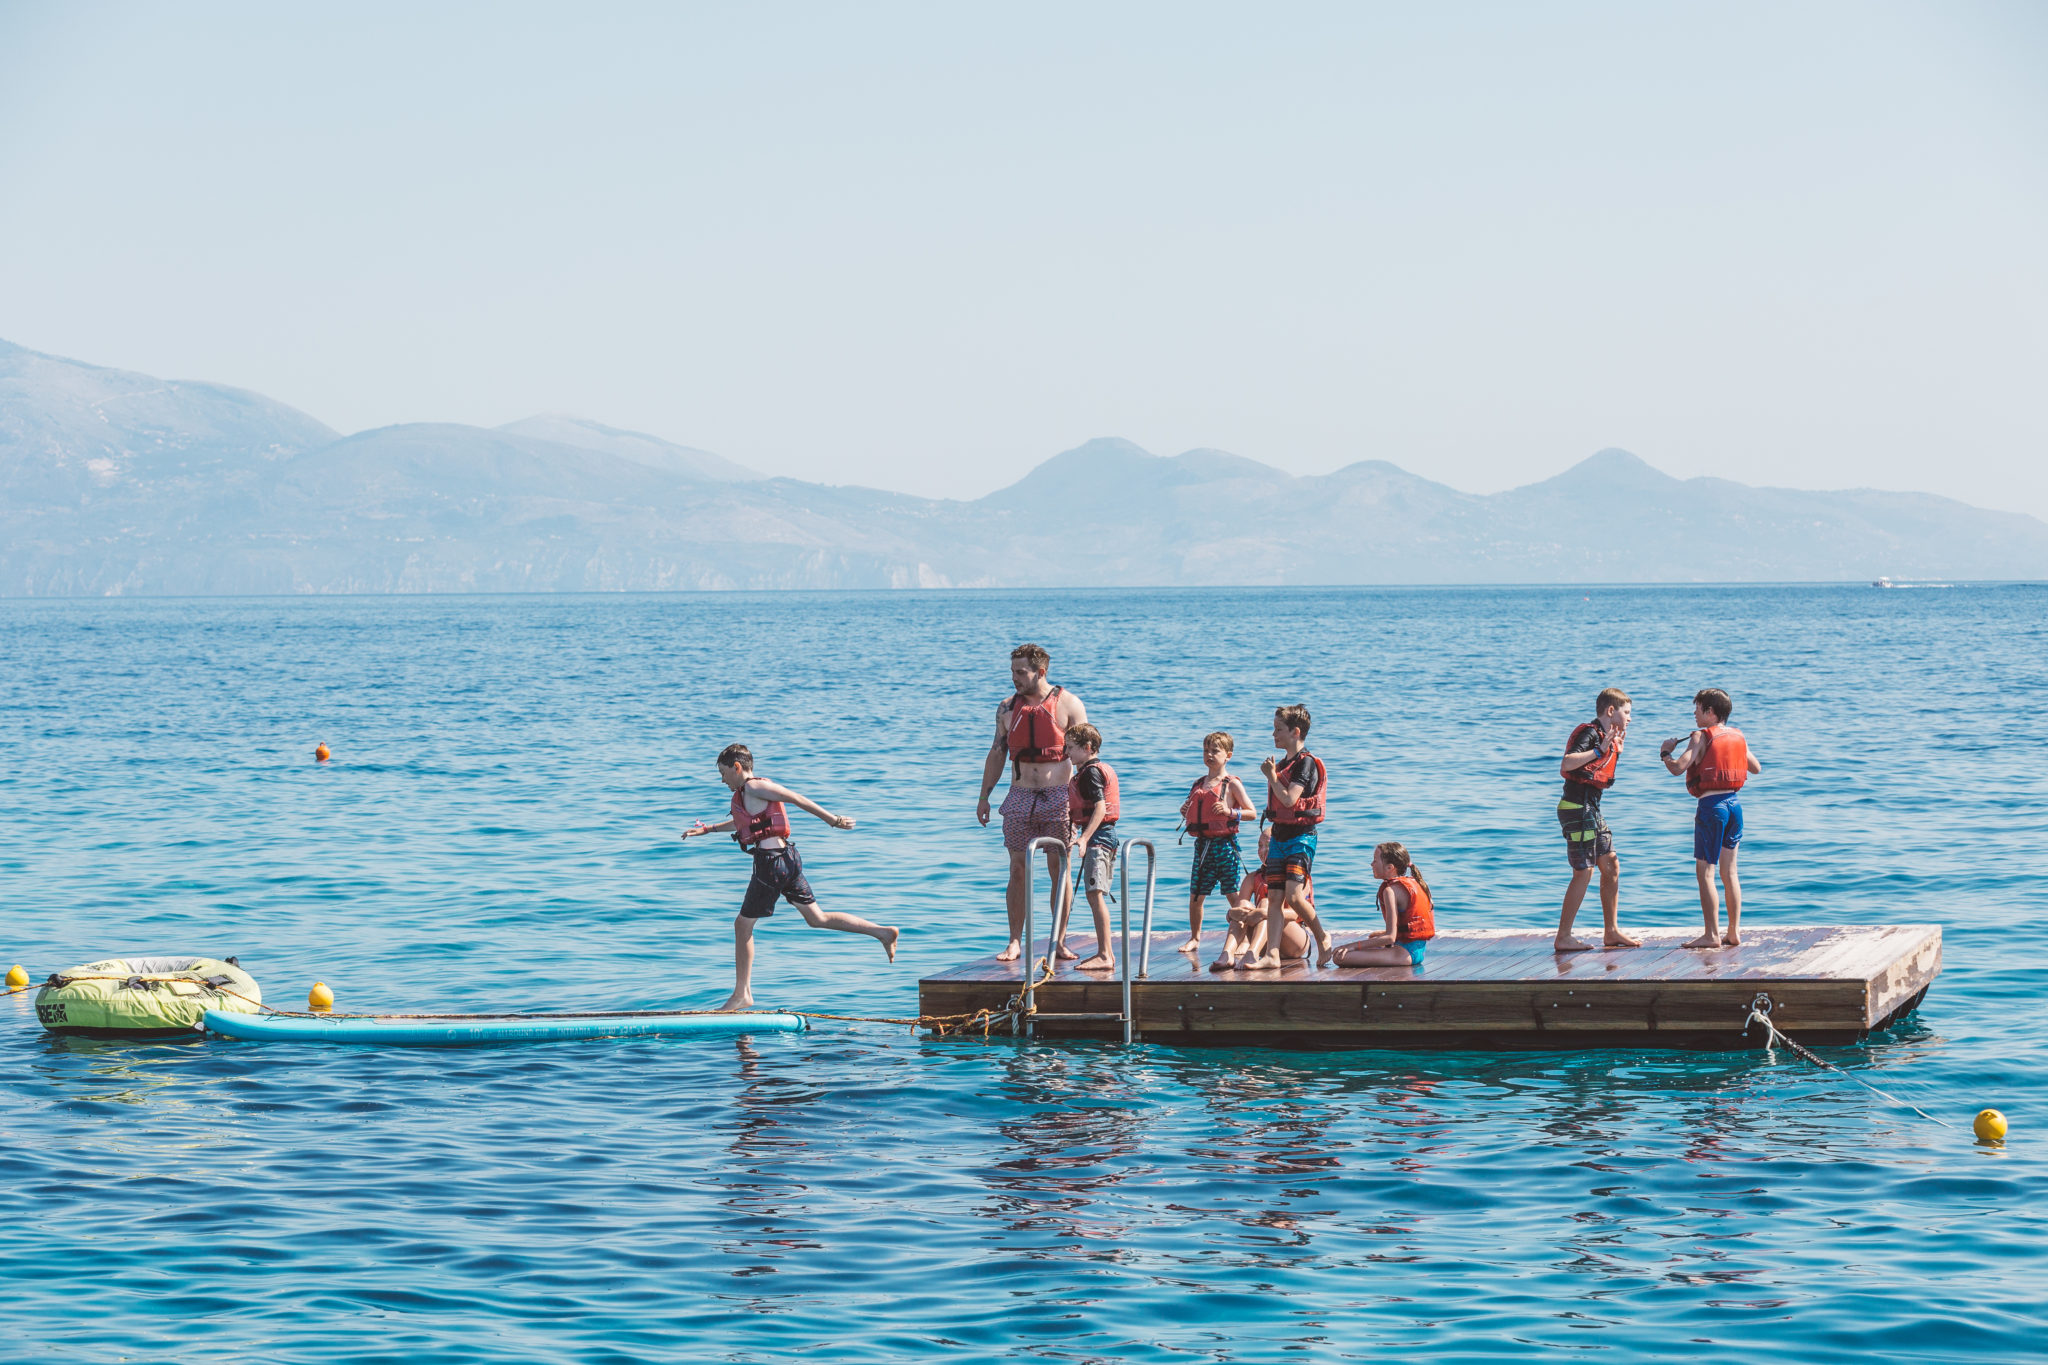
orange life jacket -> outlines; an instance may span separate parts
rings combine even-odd
[[[789,840],[791,832],[784,803],[772,800],[758,813],[747,811],[742,790],[733,794],[730,807],[733,824],[732,836],[742,849],[750,851],[763,840],[772,836]]]
[[[1397,914],[1396,942],[1405,942],[1430,939],[1435,936],[1432,900],[1426,888],[1412,874],[1382,881],[1380,894],[1385,895],[1389,887],[1401,887],[1408,892],[1408,905]]]
[[[1262,905],[1268,898],[1271,888],[1263,869],[1250,875],[1244,884],[1244,890],[1248,898]],[[1304,895],[1311,908],[1314,908],[1313,878],[1311,873],[1304,881]]]
[[[1091,767],[1099,769],[1104,778],[1105,790],[1102,804],[1106,807],[1103,822],[1104,826],[1118,821],[1120,814],[1119,785],[1116,773],[1110,766],[1097,760],[1083,765],[1069,782],[1070,818],[1077,827],[1083,826],[1093,813],[1093,806],[1083,798],[1080,783],[1081,774]]]
[[[1232,809],[1228,795],[1230,780],[1226,775],[1216,790],[1209,790],[1206,777],[1195,782],[1181,808],[1182,818],[1189,832],[1205,839],[1236,835],[1242,818]]]
[[[1269,803],[1264,816],[1278,824],[1297,825],[1317,825],[1324,819],[1328,786],[1326,769],[1320,759],[1305,749],[1300,751],[1299,757],[1313,764],[1316,777],[1315,788],[1312,792],[1306,792],[1300,800],[1290,805],[1282,806],[1274,804],[1269,787]],[[1283,778],[1276,784],[1281,786],[1294,785]]]
[[[1612,787],[1623,744],[1622,738],[1614,736],[1607,752],[1590,763],[1574,769],[1564,767],[1561,759],[1560,772],[1564,780],[1602,789]],[[1572,732],[1566,747],[1566,758],[1576,756],[1576,747],[1587,730],[1598,728],[1598,721],[1580,724]]]
[[[1044,698],[1033,701],[1016,694],[1009,703],[1008,751],[1014,762],[1053,763],[1065,759],[1065,731],[1058,725],[1056,713],[1061,688],[1056,686]]]
[[[1739,791],[1748,777],[1748,752],[1745,739],[1739,730],[1723,724],[1701,731],[1707,742],[1705,748],[1688,770],[1686,780],[1688,793],[1697,797],[1719,792]]]

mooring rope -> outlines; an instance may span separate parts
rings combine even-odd
[[[1928,1113],[1924,1110],[1863,1080],[1853,1073],[1829,1063],[1783,1033],[1769,1018],[1767,1001],[1763,1008],[1753,1003],[1748,1016],[1750,1023],[1762,1023],[1773,1041],[1781,1041],[1803,1059],[1843,1076],[1895,1104],[1900,1105],[1941,1126],[1953,1129],[1954,1126]]]

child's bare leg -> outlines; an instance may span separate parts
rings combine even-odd
[[[1217,958],[1211,965],[1210,971],[1221,971],[1233,969],[1238,965],[1240,956],[1250,950],[1247,931],[1254,912],[1249,906],[1233,906],[1227,916],[1225,937]]]
[[[1308,897],[1305,884],[1289,879],[1287,886],[1286,903],[1293,909],[1305,932],[1309,934],[1318,949],[1317,965],[1329,965],[1336,946],[1333,936],[1324,929]],[[1285,942],[1282,938],[1276,937],[1275,942]],[[1276,934],[1284,934],[1284,926]]]
[[[893,962],[900,933],[897,928],[881,926],[850,913],[824,911],[815,901],[810,903],[798,903],[796,908],[808,924],[813,927],[862,934],[876,939],[884,948],[889,961]]]
[[[1335,950],[1334,959],[1337,965],[1354,967],[1373,966],[1413,966],[1413,959],[1407,949],[1398,945],[1371,945],[1361,942],[1344,946]]]
[[[1094,970],[1114,968],[1116,960],[1110,937],[1110,918],[1104,893],[1093,889],[1086,892],[1093,918],[1098,950],[1096,954],[1076,964],[1077,969]]]
[[[1719,925],[1719,905],[1713,882],[1714,865],[1696,860],[1696,874],[1705,930],[1702,935],[1683,945],[1690,948],[1716,948],[1721,946],[1721,935]]]
[[[1249,968],[1278,967],[1282,965],[1277,946],[1283,939],[1285,923],[1285,910],[1288,894],[1286,884],[1275,884],[1269,892],[1265,916],[1251,931],[1253,948],[1244,965]]]
[[[742,915],[735,918],[734,925],[735,947],[735,986],[731,995],[718,1009],[726,1011],[752,1009],[754,1002],[751,993],[751,972],[754,955],[753,936],[756,919]]]
[[[1623,932],[1618,923],[1619,871],[1618,855],[1611,852],[1599,858],[1600,892],[1604,923],[1604,946],[1608,948],[1629,948],[1641,946],[1641,941]]]
[[[1574,868],[1562,904],[1559,923],[1554,943],[1554,952],[1571,952],[1589,950],[1591,945],[1572,936],[1570,931],[1593,874],[1592,868]]]
[[[1727,929],[1721,940],[1724,946],[1739,946],[1741,941],[1739,932],[1740,902],[1740,889],[1737,874],[1737,847],[1727,847],[1722,853],[1719,866],[1722,884],[1726,894],[1727,910]]]
[[[1201,944],[1202,922],[1202,914],[1205,897],[1199,893],[1191,893],[1189,905],[1190,938],[1178,948],[1182,952],[1199,952]]]

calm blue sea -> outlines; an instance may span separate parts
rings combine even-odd
[[[0,1302],[16,1358],[233,1362],[1036,1359],[1062,1361],[2038,1359],[2048,1320],[2048,1064],[2047,589],[1748,588],[0,602],[0,961],[46,972],[117,953],[236,954],[281,1005],[325,979],[348,1010],[712,1006],[730,989],[730,922],[749,868],[727,841],[674,842],[678,827],[724,810],[712,755],[731,740],[860,827],[797,831],[821,900],[906,929],[893,968],[870,940],[806,929],[787,909],[762,928],[757,994],[765,1004],[880,1015],[914,1012],[916,978],[994,949],[1002,935],[1000,834],[973,821],[976,782],[1013,643],[1040,640],[1105,733],[1131,831],[1168,836],[1206,730],[1231,729],[1254,765],[1275,704],[1306,701],[1335,792],[1317,874],[1338,926],[1369,928],[1369,846],[1401,838],[1437,887],[1440,924],[1548,930],[1567,871],[1553,813],[1556,753],[1602,684],[1632,691],[1637,725],[1608,807],[1625,864],[1624,922],[1639,929],[1696,927],[1687,797],[1654,762],[1654,740],[1684,732],[1698,686],[1724,685],[1767,772],[1745,792],[1747,923],[1939,922],[1947,970],[1909,1023],[1830,1060],[1958,1125],[1947,1131],[1786,1053],[1402,1054],[937,1041],[884,1025],[826,1024],[803,1036],[578,1043],[453,1052],[59,1040],[36,1028],[29,992],[0,1002]],[[1967,1123],[1986,1104],[2013,1119],[2006,1148],[1976,1146]],[[1168,861],[1162,926],[1184,925],[1185,848]]]

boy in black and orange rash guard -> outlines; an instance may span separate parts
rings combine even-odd
[[[1565,839],[1572,876],[1564,896],[1554,948],[1559,953],[1589,950],[1592,945],[1571,936],[1572,925],[1597,865],[1599,872],[1605,948],[1616,949],[1640,946],[1640,941],[1623,932],[1618,923],[1619,865],[1611,831],[1601,812],[1601,796],[1613,785],[1632,711],[1631,699],[1621,689],[1609,687],[1596,697],[1595,720],[1578,725],[1571,733],[1559,767],[1564,789],[1555,811]]]
[[[1113,768],[1099,760],[1102,738],[1095,726],[1082,722],[1067,730],[1066,746],[1076,768],[1068,789],[1073,843],[1080,848],[1081,880],[1093,915],[1098,953],[1075,964],[1077,969],[1094,971],[1115,966],[1106,900],[1120,840],[1115,830],[1120,814],[1119,782]],[[1056,956],[1063,959],[1074,956],[1065,946],[1066,927],[1072,906],[1072,883],[1067,884],[1060,921],[1053,936]]]

